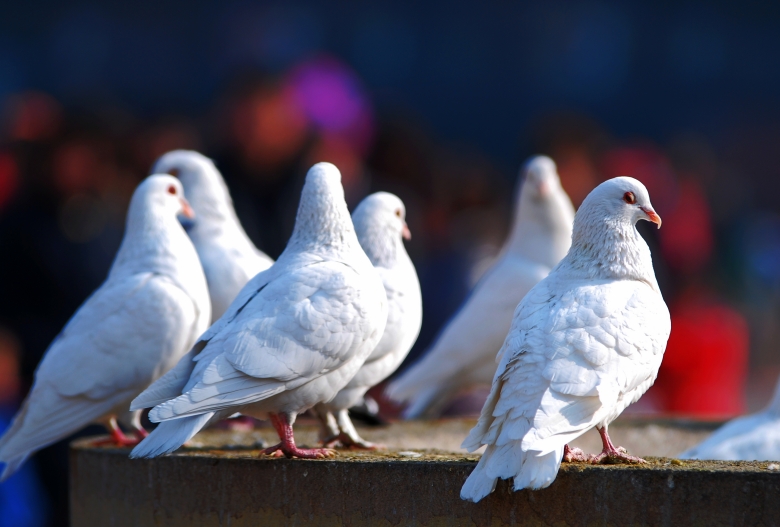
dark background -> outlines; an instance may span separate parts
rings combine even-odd
[[[258,246],[276,258],[290,233],[303,174],[312,163],[325,159],[340,166],[351,207],[370,191],[390,190],[405,200],[414,237],[408,248],[420,275],[425,306],[424,326],[411,360],[422,352],[499,250],[507,229],[518,165],[531,154],[546,153],[556,159],[563,184],[576,206],[600,180],[626,174],[644,181],[665,224],[658,233],[642,227],[654,253],[657,274],[673,316],[673,333],[658,383],[633,411],[720,419],[765,405],[780,370],[780,355],[777,351],[780,267],[780,4],[768,2],[385,2],[139,2],[121,4],[89,2],[19,2],[3,6],[0,27],[0,398],[6,423],[31,385],[34,368],[53,338],[85,298],[102,282],[120,241],[129,197],[157,156],[172,148],[195,148],[214,158],[231,188],[240,218]],[[40,452],[23,472],[0,487],[0,525],[65,525],[65,443]],[[466,402],[450,411],[474,411]]]

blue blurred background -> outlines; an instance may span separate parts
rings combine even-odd
[[[724,418],[763,406],[780,371],[780,325],[780,4],[768,2],[489,2],[431,1],[380,3],[247,2],[230,0],[115,3],[30,1],[5,5],[0,20],[0,424],[7,423],[31,384],[34,368],[48,345],[80,303],[102,282],[120,241],[129,197],[156,157],[173,148],[195,148],[214,158],[231,188],[240,218],[258,246],[274,257],[280,253],[291,230],[303,175],[310,164],[326,159],[340,166],[351,207],[369,192],[381,189],[397,193],[406,202],[413,239],[408,248],[420,274],[425,308],[423,331],[411,357],[419,356],[496,254],[506,234],[518,165],[531,154],[544,153],[556,159],[563,184],[576,206],[599,181],[619,175],[634,175],[646,184],[665,225],[658,233],[643,228],[656,258],[656,270],[673,317],[673,333],[658,382],[633,411],[642,413]],[[19,475],[0,486],[0,526],[67,525],[66,446],[64,442],[39,453]],[[473,400],[454,404],[450,414],[474,412]]]

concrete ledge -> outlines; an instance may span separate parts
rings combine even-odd
[[[382,453],[345,452],[335,460],[318,461],[257,458],[257,439],[250,432],[244,449],[219,450],[207,444],[156,460],[129,460],[125,449],[92,447],[86,439],[73,444],[71,454],[71,510],[73,527],[94,526],[166,526],[393,525],[780,525],[780,472],[768,463],[688,462],[653,457],[649,466],[593,466],[582,464],[565,465],[550,489],[512,493],[508,482],[500,482],[495,493],[476,505],[459,499],[460,489],[479,456],[435,451],[412,454],[392,450]]]

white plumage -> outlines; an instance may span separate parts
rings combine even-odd
[[[319,163],[309,171],[302,193],[293,234],[285,250],[273,266],[250,280],[223,316],[203,335],[190,353],[171,371],[133,401],[131,408],[155,407],[150,413],[150,419],[161,424],[132,452],[131,457],[155,457],[177,449],[209,421],[226,417],[236,412],[260,418],[270,418],[283,441],[266,453],[282,452],[289,457],[320,457],[333,454],[326,449],[301,449],[295,446],[291,429],[297,414],[334,397],[354,376],[379,341],[387,320],[387,301],[380,277],[359,245],[346,205],[338,169],[329,163]]]
[[[547,487],[555,478],[568,443],[595,426],[602,435],[605,450],[591,462],[607,459],[642,462],[611,444],[606,426],[650,387],[656,378],[670,330],[670,318],[654,275],[649,248],[634,226],[640,218],[660,224],[660,219],[653,210],[645,187],[633,178],[610,179],[592,191],[575,216],[571,250],[555,269],[529,292],[516,309],[511,328],[497,357],[498,369],[478,423],[462,445],[472,452],[484,444],[488,447],[462,489],[461,498],[477,502],[494,490],[497,478],[514,478],[514,489]],[[584,459],[583,454],[567,451],[567,459]]]
[[[367,391],[391,375],[403,361],[416,340],[420,330],[422,319],[422,301],[419,283],[414,266],[404,247],[403,238],[410,236],[405,220],[405,206],[399,198],[386,192],[378,192],[367,197],[359,204],[352,216],[359,242],[382,279],[388,302],[387,323],[381,340],[356,375],[330,402],[317,405],[316,410],[323,423],[325,444],[337,440],[343,445],[370,448],[377,446],[361,439],[348,416],[348,409],[360,402]]]
[[[195,151],[178,150],[167,153],[160,157],[153,167],[153,173],[168,173],[178,176],[183,186],[186,197],[197,215],[186,230],[197,250],[207,280],[212,306],[212,320],[216,321],[222,316],[243,286],[258,273],[267,269],[273,264],[273,260],[255,247],[246,234],[236,215],[230,194],[222,176],[211,160]]]
[[[461,391],[477,385],[490,385],[496,366],[494,359],[510,327],[514,310],[518,303],[532,287],[548,274],[566,253],[570,246],[574,209],[560,182],[554,162],[547,157],[539,156],[529,160],[521,171],[525,178],[519,186],[512,230],[497,260],[477,284],[465,303],[443,330],[431,348],[423,358],[390,383],[386,393],[394,400],[409,405],[403,414],[405,418],[437,417],[452,397]]]
[[[105,283],[87,299],[52,343],[37,370],[33,387],[9,430],[0,441],[0,460],[6,464],[2,479],[12,474],[30,454],[75,432],[93,422],[100,422],[109,427],[117,438],[123,437],[116,425],[116,417],[145,435],[138,419],[138,412],[128,413],[129,402],[152,382],[178,362],[208,325],[210,320],[210,305],[205,278],[194,247],[176,217],[180,212],[191,213],[179,181],[167,175],[152,175],[139,185],[130,203],[124,239]]]
[[[765,461],[767,460],[780,461],[780,382],[779,380],[772,400],[766,409],[758,413],[738,418],[727,423],[700,444],[688,450],[678,457],[684,459]]]

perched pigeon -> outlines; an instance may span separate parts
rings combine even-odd
[[[471,452],[486,444],[487,448],[462,489],[461,498],[477,502],[494,490],[497,478],[514,478],[514,490],[546,488],[555,478],[562,459],[596,462],[609,461],[644,462],[611,444],[606,427],[630,404],[639,399],[655,380],[670,331],[670,318],[654,274],[649,248],[634,226],[638,220],[649,220],[661,226],[661,219],[653,210],[646,188],[636,179],[620,177],[602,183],[588,195],[575,217],[571,249],[564,259],[517,305],[512,326],[497,357],[498,366],[489,395],[478,422],[462,445]],[[596,426],[604,446],[602,454],[588,458],[578,449],[569,449],[566,444]]]
[[[194,247],[177,219],[177,214],[192,216],[192,210],[185,199],[181,183],[169,175],[152,175],[140,184],[131,200],[124,239],[105,283],[87,299],[52,343],[37,370],[33,387],[9,430],[0,441],[0,460],[6,464],[2,479],[9,477],[30,454],[75,432],[92,422],[102,423],[110,430],[114,442],[123,446],[137,442],[125,436],[117,425],[117,418],[143,436],[147,434],[140,424],[138,412],[127,413],[130,401],[175,364],[191,347],[201,333],[207,329],[211,315],[206,281]]]
[[[419,283],[414,266],[405,249],[402,238],[409,239],[411,235],[405,222],[405,208],[403,202],[393,194],[378,192],[367,197],[359,204],[352,216],[359,242],[382,279],[388,302],[387,324],[379,343],[358,372],[333,400],[318,405],[315,409],[323,424],[325,445],[338,441],[343,445],[364,448],[377,447],[359,437],[348,415],[348,408],[360,403],[366,392],[394,372],[404,359],[416,340],[420,330],[422,319],[422,301]]]
[[[196,217],[186,228],[197,251],[207,279],[212,306],[212,321],[219,319],[244,285],[258,273],[267,269],[273,264],[273,260],[255,247],[244,231],[236,215],[228,189],[220,173],[211,160],[195,151],[178,150],[167,153],[160,157],[153,167],[153,173],[169,173],[178,177],[182,183],[186,197],[195,211]]]
[[[554,162],[547,157],[539,156],[529,160],[523,169],[524,179],[520,185],[512,231],[495,263],[477,284],[464,305],[444,329],[427,354],[390,384],[386,393],[395,401],[409,404],[404,413],[404,418],[437,417],[452,397],[461,391],[480,384],[489,386],[495,372],[495,354],[502,344],[510,327],[514,310],[518,303],[532,287],[548,274],[566,253],[570,246],[574,209],[559,180]]]
[[[688,450],[678,457],[686,459],[765,461],[765,460],[780,461],[780,381],[779,381],[773,398],[768,407],[759,413],[738,418],[731,421],[720,428],[700,444]]]
[[[131,408],[136,409],[154,406],[148,417],[161,424],[133,450],[131,457],[155,457],[176,450],[210,421],[222,419],[236,412],[253,417],[270,419],[281,439],[281,443],[263,452],[303,458],[314,458],[334,455],[329,449],[302,449],[295,446],[292,427],[297,415],[319,403],[329,401],[353,378],[380,340],[387,320],[387,301],[380,277],[360,246],[345,202],[338,169],[329,163],[319,163],[309,171],[302,193],[294,230],[285,250],[273,266],[250,280],[226,312],[199,340],[191,352],[173,369],[133,401]]]

